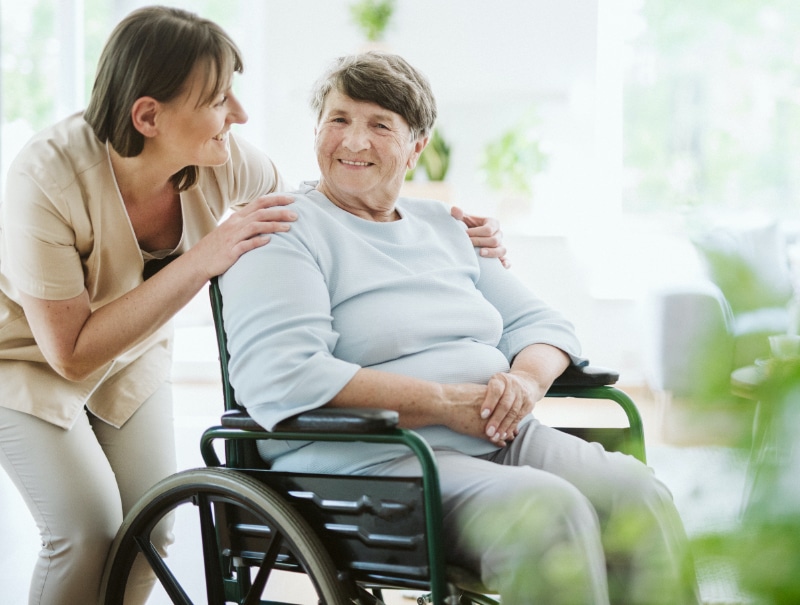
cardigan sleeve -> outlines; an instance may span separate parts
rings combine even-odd
[[[333,328],[328,288],[312,250],[313,239],[303,237],[303,219],[302,215],[290,232],[273,235],[269,245],[247,252],[219,279],[223,299],[223,313],[230,354],[230,379],[239,403],[247,408],[251,416],[267,429],[272,429],[277,422],[298,413],[325,405],[349,382],[360,366],[335,358],[332,353],[339,337]]]
[[[548,305],[538,297],[510,271],[502,267],[501,263],[494,259],[479,257],[480,275],[476,285],[483,295],[500,313],[503,319],[503,332],[498,348],[511,363],[516,355],[527,346],[534,344],[547,344],[557,347],[569,355],[573,364],[586,365],[589,361],[581,356],[580,344],[571,323],[559,312]]]

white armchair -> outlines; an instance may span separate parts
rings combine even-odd
[[[706,279],[687,284],[666,286],[652,291],[645,306],[647,316],[646,362],[649,385],[652,390],[691,400],[702,401],[726,396],[729,391],[731,372],[738,367],[751,364],[758,358],[769,356],[768,335],[787,332],[789,325],[788,305],[793,293],[786,252],[786,235],[775,221],[717,226],[704,232],[692,241],[705,266]]]

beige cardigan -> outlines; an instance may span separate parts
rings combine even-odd
[[[144,261],[112,173],[107,147],[97,139],[81,114],[76,114],[35,136],[14,160],[9,171],[5,195],[0,206],[0,406],[28,413],[68,430],[84,407],[113,426],[121,426],[170,375],[172,330],[170,323],[84,381],[72,382],[61,377],[48,365],[35,341],[19,302],[19,291],[41,299],[60,300],[76,297],[86,288],[93,309],[99,308],[141,284]],[[183,236],[176,252],[184,252],[212,230],[229,207],[245,203],[262,194],[285,189],[281,177],[271,160],[252,146],[230,136],[231,158],[223,167],[201,168],[198,185],[180,195],[183,212]]]

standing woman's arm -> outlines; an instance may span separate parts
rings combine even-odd
[[[289,229],[288,221],[294,220],[294,212],[282,205],[292,201],[288,196],[272,195],[259,198],[236,212],[189,250],[152,277],[116,300],[92,311],[87,291],[67,300],[47,300],[20,293],[21,303],[35,338],[49,364],[61,375],[70,380],[81,380],[153,333],[166,323],[197,294],[210,278],[223,272],[244,252],[265,245],[269,240],[268,234]]]

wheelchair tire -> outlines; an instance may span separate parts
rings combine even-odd
[[[214,506],[236,507],[269,528],[270,544],[281,545],[282,552],[289,552],[302,572],[308,576],[318,603],[326,605],[344,605],[352,603],[347,587],[337,579],[337,572],[325,548],[303,519],[278,493],[243,473],[234,470],[214,468],[202,468],[180,472],[165,479],[149,490],[126,516],[110,551],[101,589],[101,602],[107,605],[122,605],[131,567],[138,554],[142,552],[171,603],[191,604],[197,602],[188,596],[188,591],[203,591],[197,584],[204,576],[206,587],[202,602],[211,605],[227,603],[261,603],[262,596],[244,595],[226,599],[223,577],[230,578],[230,569],[223,569],[223,553],[218,540],[218,532],[226,529],[217,527]],[[197,509],[203,568],[182,584],[152,544],[150,535],[154,527],[164,518],[173,514],[180,507],[194,518],[192,508]],[[258,585],[259,575],[271,576],[274,569],[274,558],[264,555],[254,585]]]

